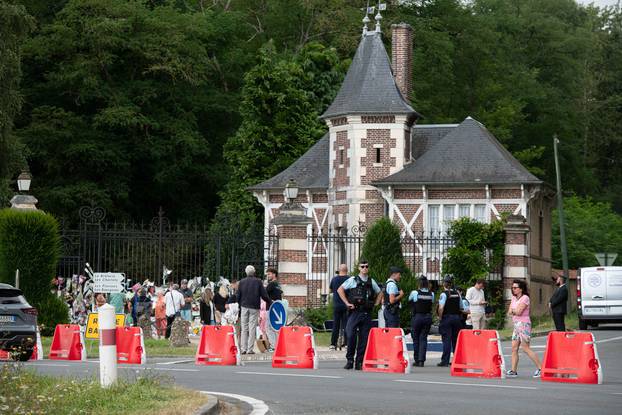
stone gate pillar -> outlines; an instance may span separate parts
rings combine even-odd
[[[288,300],[290,307],[306,307],[308,292],[307,282],[308,264],[307,251],[308,247],[307,230],[313,219],[307,217],[304,207],[298,203],[286,203],[279,209],[279,214],[272,222],[277,227],[278,243],[278,264],[279,280],[283,290],[284,299]]]
[[[505,235],[505,251],[503,281],[503,296],[506,309],[509,305],[512,297],[511,288],[513,279],[524,279],[529,284],[529,254],[527,238],[530,228],[526,222],[526,218],[521,215],[509,215],[506,224],[504,227]]]

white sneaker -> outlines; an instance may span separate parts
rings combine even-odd
[[[539,369],[535,371],[532,377],[535,378],[540,378],[541,376],[541,369]]]
[[[506,377],[509,378],[514,378],[518,377],[518,373],[512,370],[508,370],[506,373]]]

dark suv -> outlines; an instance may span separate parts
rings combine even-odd
[[[0,283],[0,350],[11,351],[15,359],[22,361],[27,361],[33,353],[36,342],[37,318],[37,310],[29,305],[23,295],[21,290],[17,289],[10,285]]]

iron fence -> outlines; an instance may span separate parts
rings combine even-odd
[[[122,272],[135,281],[151,280],[159,284],[163,283],[163,272],[164,268],[172,271],[171,277],[175,280],[203,276],[213,280],[220,276],[237,279],[243,275],[244,267],[248,264],[254,265],[260,274],[267,267],[276,265],[277,237],[273,235],[265,235],[261,232],[209,232],[207,225],[190,224],[172,225],[161,209],[149,224],[123,223],[111,223],[105,221],[106,213],[102,207],[84,207],[79,210],[80,221],[76,228],[61,226],[62,252],[57,275],[67,278],[82,273],[87,262],[98,272]]]

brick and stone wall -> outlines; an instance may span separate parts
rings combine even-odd
[[[347,131],[338,131],[336,134],[336,138],[333,149],[334,155],[334,164],[333,166],[334,174],[331,186],[337,188],[343,186],[349,186],[350,184],[349,172],[350,166],[350,158],[348,154],[350,149],[350,144]]]
[[[396,166],[396,158],[391,156],[391,148],[396,148],[396,140],[391,138],[390,129],[368,129],[366,133],[366,138],[361,139],[361,146],[365,151],[365,156],[361,157],[360,163],[364,170],[361,174],[361,184],[365,185],[369,185],[372,181],[386,177],[391,173],[391,168]],[[377,162],[376,152],[380,151],[380,160]]]
[[[413,41],[412,30],[411,26],[405,23],[401,23],[392,25],[392,68],[397,86],[404,97],[409,101],[412,88],[412,69]]]
[[[283,289],[284,298],[288,300],[291,306],[305,306],[307,295],[307,275],[308,271],[307,258],[307,224],[297,224],[295,225],[283,224],[277,226],[277,234],[279,238],[278,247],[278,261],[279,280]]]

